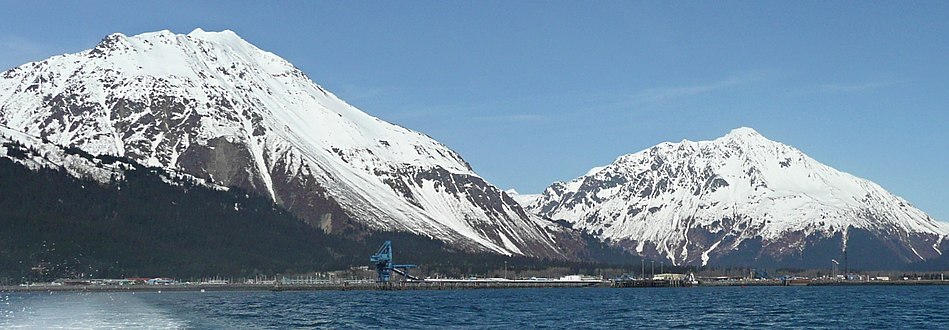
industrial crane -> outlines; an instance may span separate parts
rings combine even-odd
[[[375,267],[377,274],[377,282],[382,283],[388,283],[390,279],[390,274],[393,272],[397,273],[410,280],[421,280],[418,278],[408,274],[407,270],[418,266],[411,264],[394,264],[393,257],[393,251],[391,241],[385,241],[376,254],[372,255],[370,259],[371,266]]]

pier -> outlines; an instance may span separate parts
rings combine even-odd
[[[618,288],[628,288],[651,287],[681,287],[694,286],[685,280],[663,279],[625,279],[623,280],[615,280],[611,282],[611,287]]]
[[[274,283],[224,283],[220,284],[202,283],[179,283],[163,285],[138,284],[132,285],[108,284],[57,284],[47,283],[28,285],[0,286],[0,292],[169,292],[177,292],[250,291],[325,291],[388,290],[396,291],[409,290],[502,289],[531,288],[673,288],[681,287],[774,286],[797,286],[778,280],[711,281],[696,283],[680,280],[646,279],[630,279],[598,280],[594,279],[572,280],[550,279],[521,279],[515,280],[499,278],[478,278],[476,279],[431,279],[407,281],[394,281],[383,283],[366,280],[318,281],[307,283],[294,282]],[[810,286],[897,286],[920,285],[949,285],[949,281],[933,280],[855,281],[810,280],[799,284]]]
[[[149,292],[212,291],[320,291],[324,290],[337,291],[362,290],[434,290],[479,289],[527,288],[570,288],[593,287],[609,287],[610,281],[594,280],[572,281],[550,280],[519,280],[497,279],[429,279],[414,281],[395,281],[380,283],[373,281],[349,281],[291,284],[248,284],[244,283],[224,284],[188,284],[158,285],[50,285],[6,286],[0,287],[0,292]]]
[[[516,288],[566,288],[589,287],[605,287],[609,285],[609,281],[570,281],[548,280],[507,280],[503,279],[497,280],[490,279],[476,280],[439,280],[410,281],[387,283],[377,283],[377,289],[388,290],[436,290],[469,289]]]

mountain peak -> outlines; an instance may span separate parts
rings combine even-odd
[[[233,42],[248,43],[236,33],[231,30],[226,29],[218,32],[212,31],[206,31],[200,28],[196,28],[191,32],[186,35],[195,39],[210,41],[215,41],[225,43],[231,43]]]
[[[104,40],[109,39],[127,38],[127,36],[126,35],[122,33],[117,32],[115,33],[110,34],[104,38]]]
[[[712,141],[714,143],[721,145],[734,145],[748,147],[752,147],[765,146],[770,147],[776,144],[781,144],[778,142],[770,139],[764,136],[754,129],[749,127],[740,127],[732,130],[725,135]]]
[[[734,138],[740,138],[744,139],[749,138],[762,139],[766,138],[754,129],[749,127],[739,127],[732,130],[727,134],[723,137],[729,138],[727,137]]]
[[[198,43],[205,42],[213,44],[212,48],[220,48],[243,53],[256,54],[261,51],[231,30],[223,30],[219,32],[207,31],[197,28],[187,34],[177,34],[169,30],[163,30],[143,33],[131,36],[120,33],[114,33],[107,36],[97,45],[96,49],[104,54],[116,52],[130,52],[140,54],[150,53],[152,55],[164,57],[174,57],[182,54],[172,54],[174,48],[190,53],[194,52],[187,49],[204,48]]]

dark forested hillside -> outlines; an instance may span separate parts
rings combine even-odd
[[[163,183],[156,169],[128,170],[125,180],[110,186],[77,179],[61,171],[45,169],[34,172],[6,159],[0,159],[0,268],[5,276],[22,276],[33,267],[42,267],[59,276],[90,274],[97,276],[129,276],[245,274],[337,268],[349,265],[356,261],[349,251],[355,243],[338,236],[328,235],[304,224],[267,200],[250,196],[238,190],[220,191],[192,185],[175,186]]]
[[[326,234],[304,223],[270,201],[236,189],[222,191],[187,183],[169,184],[163,181],[161,170],[140,167],[125,172],[125,180],[106,185],[94,181],[80,180],[60,170],[43,169],[34,171],[0,157],[0,277],[12,280],[64,277],[212,276],[217,275],[245,276],[343,269],[367,264],[368,258],[384,240],[394,240],[397,261],[423,265],[423,269],[444,274],[471,274],[499,268],[506,260],[511,267],[535,269],[553,266],[590,267],[595,265],[488,254],[471,254],[451,250],[439,241],[408,233],[370,232],[357,235]],[[624,261],[621,255],[608,249],[598,252],[612,263]]]

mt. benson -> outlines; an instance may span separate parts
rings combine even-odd
[[[592,169],[588,174],[567,182],[555,182],[540,195],[515,197],[531,212],[568,223],[601,239],[648,257],[667,260],[676,265],[702,265],[813,268],[828,268],[833,259],[852,268],[871,269],[894,269],[938,257],[949,250],[949,224],[936,221],[909,203],[871,182],[823,165],[794,148],[768,139],[751,128],[740,128],[712,141],[664,143],[637,153],[621,156],[608,166]]]
[[[236,187],[267,197],[313,226],[332,233],[357,232],[361,229],[410,232],[442,240],[461,250],[564,259],[576,245],[557,241],[558,237],[574,235],[551,222],[525,212],[512,198],[477,175],[457,153],[423,134],[382,121],[351,106],[310,80],[305,74],[280,57],[251,45],[231,31],[207,32],[198,29],[186,35],[163,31],[130,36],[114,33],[89,50],[30,63],[0,73],[0,125],[64,147],[80,149],[90,154],[124,157],[143,164],[186,173],[212,185]]]

